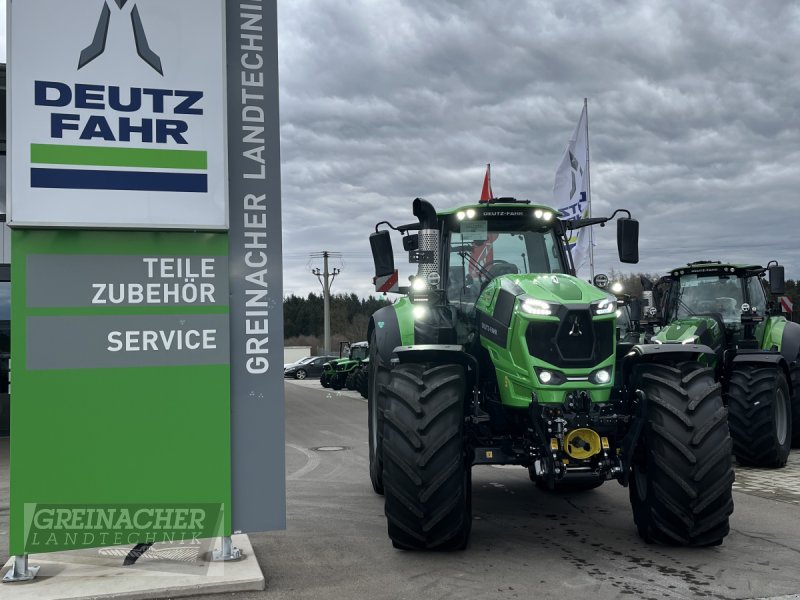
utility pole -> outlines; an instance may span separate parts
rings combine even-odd
[[[333,268],[332,272],[329,269],[329,258],[334,255],[340,256],[340,253],[332,253],[328,251],[322,251],[324,252],[311,254],[312,258],[323,257],[323,270],[316,268],[312,270],[312,274],[316,275],[323,288],[324,312],[324,350],[323,354],[330,354],[330,339],[331,335],[330,328],[330,289],[335,278],[341,271],[337,268]]]

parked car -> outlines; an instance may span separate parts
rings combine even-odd
[[[338,358],[334,355],[324,355],[326,356],[307,357],[291,365],[286,366],[284,370],[284,376],[302,380],[311,377],[318,377],[322,374],[323,368],[323,364],[333,359]]]

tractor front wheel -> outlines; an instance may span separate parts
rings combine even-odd
[[[641,440],[634,455],[630,480],[630,498],[635,522],[641,537],[647,541],[672,545],[709,546],[720,544],[729,531],[729,515],[733,512],[732,486],[734,479],[731,455],[731,440],[728,429],[727,412],[722,402],[721,387],[714,379],[713,371],[691,361],[674,367],[661,364],[644,364],[635,368],[633,384],[647,396],[640,417],[645,419]]]
[[[774,468],[783,467],[787,462],[792,439],[792,409],[788,384],[782,371],[776,367],[759,367],[748,365],[738,367],[731,373],[727,396],[730,430],[733,443],[733,453],[739,464],[748,466]]]
[[[396,548],[411,550],[457,550],[466,548],[471,528],[471,461],[467,460],[464,442],[464,408],[465,380],[463,367],[455,364],[436,365],[400,364],[392,369],[386,393],[383,446],[385,505],[389,536]]]
[[[324,372],[323,374],[319,376],[319,383],[322,387],[327,388],[331,387],[331,385],[330,378]]]

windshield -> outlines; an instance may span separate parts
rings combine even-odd
[[[366,358],[368,353],[368,348],[361,346],[359,347],[352,348],[350,356],[351,360],[362,360]]]
[[[451,301],[474,303],[487,282],[500,275],[530,273],[567,273],[559,239],[551,229],[531,231],[529,222],[519,224],[519,230],[511,223],[479,221],[461,222],[459,230],[451,233],[447,293]]]
[[[681,277],[678,283],[670,308],[670,320],[690,317],[696,315],[705,315],[718,316],[728,327],[737,327],[741,325],[741,307],[744,301],[742,285],[741,280],[734,275],[710,274],[688,274]]]

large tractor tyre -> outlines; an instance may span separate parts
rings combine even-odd
[[[760,367],[748,365],[743,365],[733,370],[730,376],[727,397],[730,431],[733,442],[733,453],[738,463],[747,466],[773,468],[783,467],[787,462],[792,439],[792,408],[789,387],[783,372],[778,367]]]
[[[325,388],[329,388],[330,386],[329,376],[327,374],[323,373],[320,377],[320,382],[321,386]]]
[[[463,367],[454,364],[436,365],[400,364],[391,371],[390,383],[386,390],[386,406],[384,414],[383,477],[388,533],[395,547],[408,550],[459,550],[466,548],[471,528],[471,460],[467,459],[464,442],[464,400],[465,388]]]
[[[792,446],[796,448],[800,447],[800,364],[791,370],[792,394]]]
[[[335,374],[331,376],[330,383],[330,387],[334,390],[341,390],[343,386],[343,382],[342,377],[339,373],[335,373]]]
[[[353,370],[353,372],[348,373],[345,379],[345,385],[346,389],[352,391],[356,390],[355,378],[356,374]]]
[[[689,362],[674,367],[661,364],[644,364],[635,368],[633,384],[646,395],[645,421],[640,440],[633,457],[630,481],[630,497],[634,518],[639,534],[645,541],[673,545],[696,546],[711,546],[720,544],[729,531],[729,516],[733,510],[732,487],[734,476],[726,409],[723,404],[720,385],[715,382],[713,371],[697,363]]]
[[[536,476],[533,467],[529,467],[529,476],[539,489],[546,492],[563,493],[576,493],[595,489],[603,484],[605,480],[595,475],[586,475],[580,474],[568,475],[559,480],[545,480]]]

